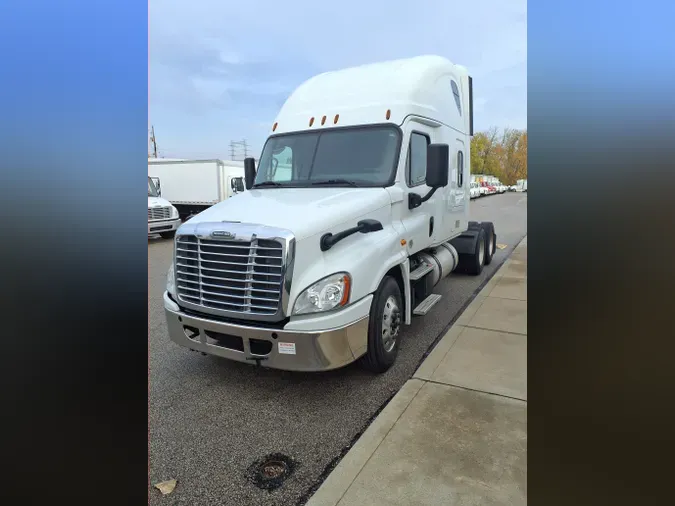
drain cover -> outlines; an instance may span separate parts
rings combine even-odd
[[[297,462],[285,455],[278,453],[267,455],[267,456],[253,463],[249,468],[247,472],[247,479],[259,488],[270,491],[278,489],[292,473],[297,466]]]

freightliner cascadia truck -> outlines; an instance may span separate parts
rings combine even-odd
[[[357,361],[368,370],[381,374],[395,363],[404,329],[416,317],[423,317],[442,299],[433,288],[455,269],[478,276],[495,254],[496,236],[492,222],[469,222],[470,186],[470,142],[473,131],[473,82],[466,69],[438,56],[420,56],[319,74],[300,85],[285,102],[275,120],[256,167],[253,158],[245,159],[245,192],[205,210],[179,227],[176,236],[173,262],[169,270],[164,303],[170,339],[184,347],[228,359],[276,369],[300,371],[326,371]]]

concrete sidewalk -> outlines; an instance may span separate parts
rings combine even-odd
[[[442,339],[416,372],[379,415],[308,502],[306,506],[427,505],[526,505],[527,437],[527,236],[510,257]]]

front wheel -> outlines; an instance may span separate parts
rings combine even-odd
[[[369,317],[367,353],[359,361],[361,366],[372,372],[382,373],[388,370],[395,362],[400,346],[399,335],[402,319],[402,313],[403,309],[401,292],[398,284],[394,278],[388,276],[384,278],[374,296]]]

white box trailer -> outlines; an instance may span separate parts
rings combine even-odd
[[[245,190],[244,179],[244,166],[243,162],[214,159],[204,160],[182,160],[148,159],[148,176],[159,180],[162,197],[167,200],[178,209],[181,218],[185,219],[200,212]]]

